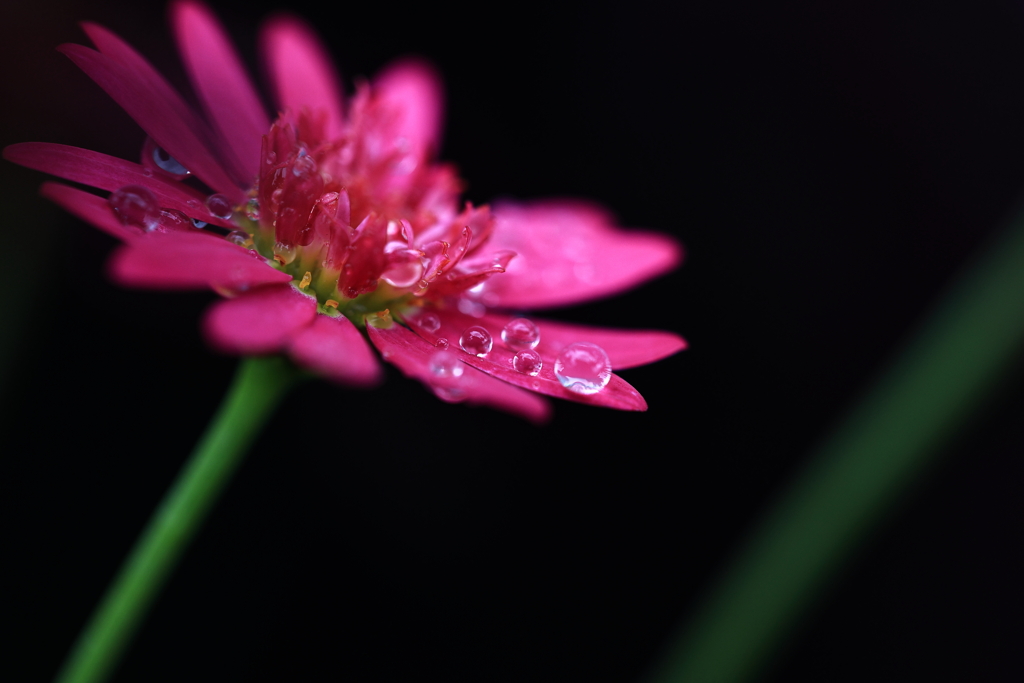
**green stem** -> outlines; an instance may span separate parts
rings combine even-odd
[[[233,382],[218,411],[184,467],[158,507],[83,631],[56,679],[57,683],[98,683],[110,675],[148,609],[215,501],[268,417],[298,375],[293,367],[281,357],[243,359]]]
[[[761,669],[868,529],[929,461],[978,411],[1020,351],[1024,334],[1024,214],[1019,214],[1004,233],[962,274],[900,356],[809,461],[805,469],[759,524],[687,629],[678,634],[676,643],[651,679],[657,683],[681,682],[720,683],[746,680]]]

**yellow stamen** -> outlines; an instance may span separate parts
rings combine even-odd
[[[339,302],[332,299],[328,299],[324,304],[324,308],[332,308],[337,309],[339,305]]]
[[[302,279],[299,284],[299,289],[304,289],[310,285],[312,278],[311,271],[306,271]]]

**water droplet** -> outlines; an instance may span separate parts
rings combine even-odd
[[[219,193],[215,193],[206,198],[206,206],[211,214],[219,218],[226,219],[231,217],[233,210],[230,200],[224,195]]]
[[[193,218],[192,221],[193,226],[198,229],[202,229],[206,227],[209,223]]]
[[[291,263],[296,257],[297,253],[297,249],[293,246],[286,245],[279,242],[274,245],[274,252],[275,256],[281,263],[286,265]]]
[[[471,317],[480,318],[486,314],[486,307],[482,304],[465,297],[458,298],[457,306],[460,312]]]
[[[191,230],[192,226],[191,219],[182,212],[174,209],[161,209],[159,223],[162,228],[174,230]]]
[[[247,218],[253,221],[259,221],[261,215],[259,202],[257,198],[254,197],[249,199],[244,208],[244,212]]]
[[[460,345],[467,353],[481,357],[486,356],[492,349],[493,341],[489,332],[484,328],[480,326],[471,326],[464,331],[460,338]]]
[[[144,187],[136,185],[131,185],[118,189],[109,196],[108,203],[122,224],[135,226],[147,231],[151,231],[159,227],[160,215],[160,208],[156,197],[153,192]]]
[[[435,344],[436,347],[442,349],[449,349],[449,342],[447,338],[442,337],[438,338]]]
[[[306,175],[310,175],[317,170],[317,165],[315,159],[304,149],[300,149],[292,168],[292,174],[297,177]]]
[[[446,350],[438,350],[431,358],[428,365],[431,385],[437,395],[444,400],[451,401],[458,401],[465,397],[465,393],[461,385],[463,376],[465,372],[465,367],[455,354]]]
[[[190,171],[174,158],[165,150],[157,145],[151,138],[147,138],[142,150],[142,163],[146,170],[151,172],[147,175],[152,175],[152,171],[157,171],[176,180],[181,180],[190,175]]]
[[[240,230],[229,232],[224,239],[233,244],[241,246],[246,246],[246,243],[251,239],[249,234]]]
[[[186,202],[189,209],[197,210],[201,208],[202,204],[198,200],[194,199],[190,199]]]
[[[416,321],[427,333],[435,333],[440,327],[440,321],[437,315],[431,312],[426,312],[417,317]]]
[[[586,342],[578,342],[565,347],[555,359],[554,372],[560,383],[566,388],[576,393],[588,395],[601,391],[609,382],[611,375],[610,361],[605,351],[597,345]]]
[[[146,177],[152,177],[153,175],[153,171],[149,168],[143,168],[143,175]]]
[[[543,361],[539,353],[532,349],[525,349],[517,352],[512,360],[513,368],[518,372],[532,376],[538,375],[543,366]]]
[[[403,288],[408,287],[414,284],[420,279],[423,272],[423,266],[419,261],[413,260],[403,262],[399,261],[392,264],[381,276],[384,281],[395,287]]]
[[[517,318],[505,325],[501,333],[501,337],[504,343],[512,350],[534,349],[540,341],[540,334],[536,325],[531,321],[525,318]]]

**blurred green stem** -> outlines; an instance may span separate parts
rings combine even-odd
[[[148,609],[215,501],[271,413],[296,378],[298,372],[282,357],[244,358],[218,411],[184,467],[158,507],[80,636],[57,678],[57,683],[98,683],[110,675]]]
[[[954,283],[894,363],[811,458],[805,468],[759,524],[654,673],[653,683],[722,683],[747,680],[764,668],[796,623],[867,530],[950,438],[978,411],[1020,351],[1024,334],[1024,216],[1021,212]]]

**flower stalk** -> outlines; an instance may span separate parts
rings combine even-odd
[[[57,683],[99,683],[111,674],[149,608],[216,500],[269,416],[299,375],[292,363],[279,356],[262,358],[250,357],[243,359],[222,404],[187,462],[159,505],[84,629],[56,679]]]

